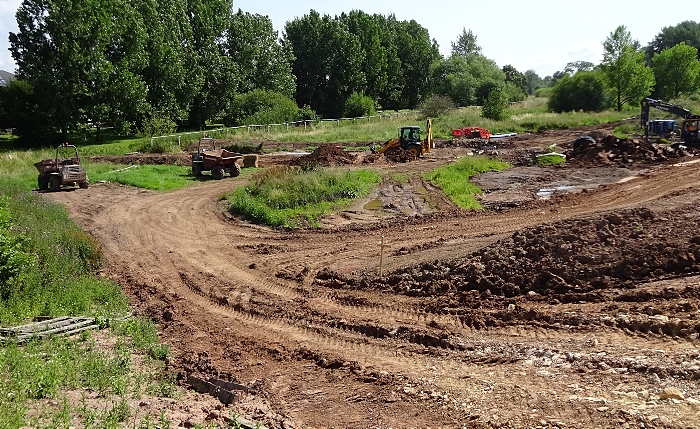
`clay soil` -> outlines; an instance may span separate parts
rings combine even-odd
[[[102,244],[106,262],[105,274],[121,284],[136,310],[158,322],[173,355],[168,364],[185,386],[187,375],[232,381],[249,387],[232,409],[270,428],[305,428],[510,427],[585,428],[700,427],[700,213],[700,166],[690,152],[608,137],[615,124],[519,136],[506,141],[446,140],[422,159],[397,163],[361,152],[341,164],[343,168],[377,168],[389,179],[376,192],[341,213],[325,217],[321,230],[274,230],[243,221],[227,211],[218,198],[245,182],[243,178],[207,181],[166,195],[107,183],[46,195],[66,205],[73,218]],[[438,189],[423,181],[419,175],[477,151],[512,162],[515,167],[504,172],[483,174],[475,179],[485,192],[481,198],[485,211],[469,212],[456,209]],[[566,165],[542,168],[531,165],[536,156],[551,144],[570,155]],[[261,155],[260,167],[290,163],[288,155]],[[599,143],[573,152],[572,143],[584,133]],[[382,236],[385,242],[383,276],[379,271]]]

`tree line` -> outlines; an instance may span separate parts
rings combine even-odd
[[[16,13],[18,31],[9,35],[12,55],[18,65],[16,79],[0,91],[0,128],[13,128],[24,144],[44,144],[66,139],[67,133],[87,133],[108,127],[123,135],[153,135],[169,132],[180,126],[202,130],[208,122],[219,122],[229,126],[372,114],[377,109],[413,109],[438,98],[444,104],[500,106],[546,88],[551,92],[550,107],[554,110],[598,109],[614,100],[617,107],[638,101],[642,91],[676,95],[697,87],[700,80],[696,71],[691,85],[672,73],[675,66],[700,47],[700,25],[690,21],[663,30],[645,50],[621,27],[606,40],[606,56],[599,66],[584,62],[570,63],[563,71],[541,79],[532,69],[522,73],[510,65],[501,67],[483,55],[474,33],[465,29],[451,47],[451,55],[445,59],[427,30],[414,20],[400,21],[393,15],[369,14],[356,10],[333,17],[313,11],[286,23],[280,36],[267,16],[233,10],[233,0],[24,0]],[[484,109],[497,118],[500,109]]]

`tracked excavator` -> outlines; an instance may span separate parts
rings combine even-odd
[[[648,138],[650,134],[668,137],[675,131],[675,121],[659,120],[649,121],[649,110],[651,107],[668,112],[684,118],[680,127],[680,136],[682,141],[687,144],[700,144],[700,136],[697,129],[700,125],[700,116],[694,114],[688,110],[680,106],[647,97],[641,100],[641,124],[645,131],[645,136]]]
[[[374,153],[383,154],[398,148],[402,149],[406,151],[415,158],[420,158],[424,154],[434,148],[432,133],[432,123],[430,118],[426,123],[426,138],[422,140],[420,135],[421,131],[420,127],[416,126],[404,126],[399,129],[398,137],[390,140],[380,147],[374,145],[370,146],[370,150]]]

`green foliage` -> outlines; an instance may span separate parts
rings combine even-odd
[[[346,101],[344,107],[343,116],[352,118],[372,115],[376,113],[374,102],[371,98],[354,91]]]
[[[630,32],[623,26],[619,26],[614,32],[610,34],[604,43],[604,56],[601,68],[607,79],[608,85],[612,90],[617,110],[621,111],[625,104],[638,105],[639,101],[650,94],[655,82],[653,71],[644,64],[644,53],[637,50],[638,42],[632,40]]]
[[[348,31],[358,37],[363,54],[363,58],[361,67],[366,79],[366,86],[364,92],[371,100],[378,100],[386,90],[389,83],[388,54],[390,47],[386,45],[388,29],[380,27],[380,20],[357,9],[350,12],[341,14],[340,20],[347,26]]]
[[[510,165],[502,162],[485,157],[463,157],[454,163],[423,174],[423,177],[442,189],[442,190],[451,200],[458,207],[464,209],[482,209],[481,205],[477,201],[474,196],[482,193],[481,189],[469,182],[470,178],[478,174],[488,171],[499,171],[510,167]]]
[[[566,158],[562,156],[553,154],[554,155],[549,155],[541,156],[537,157],[536,162],[537,160],[537,165],[542,167],[562,164],[566,163]]]
[[[452,111],[455,110],[456,106],[450,97],[441,95],[434,95],[423,102],[420,108],[421,114],[424,118],[435,118]]]
[[[524,73],[526,79],[527,85],[527,93],[532,96],[537,90],[546,86],[543,79],[533,70],[531,68]]]
[[[650,65],[655,53],[658,54],[683,42],[687,45],[700,50],[700,23],[690,20],[686,20],[674,26],[665,27],[655,36],[653,40],[646,48],[646,59]]]
[[[157,326],[152,322],[146,319],[140,318],[133,318],[115,325],[114,329],[117,334],[127,337],[131,340],[131,345],[137,350],[157,360],[163,360],[169,355],[169,347],[160,343],[159,340]]]
[[[667,49],[653,56],[653,68],[657,83],[656,88],[656,92],[661,99],[667,99],[676,98],[684,94],[691,94],[698,90],[700,86],[700,60],[698,60],[698,49],[682,42],[673,47]]]
[[[482,108],[482,117],[496,121],[500,121],[506,118],[508,98],[506,94],[500,89],[494,89],[488,96],[485,101]]]
[[[608,91],[605,84],[605,78],[600,72],[578,72],[573,77],[565,76],[557,82],[551,90],[551,94],[549,98],[548,105],[549,110],[559,113],[569,111],[603,111],[608,105],[608,101],[606,95]]]
[[[482,105],[492,90],[496,88],[502,88],[505,83],[505,74],[493,61],[480,55],[474,54],[467,59],[459,55],[455,55],[433,67],[432,72],[432,78],[437,94],[448,96],[460,106]]]
[[[137,135],[140,137],[148,137],[165,135],[174,133],[177,128],[177,124],[169,117],[163,114],[153,113],[145,117],[138,128]],[[125,131],[121,134],[126,134],[126,129]]]
[[[143,139],[134,141],[129,147],[129,152],[152,153],[156,153],[165,154],[169,153],[180,152],[181,148],[173,141],[163,138],[158,139]]]
[[[257,89],[248,93],[236,96],[227,111],[224,120],[225,126],[254,125],[284,123],[293,122],[301,120],[303,114],[297,106],[295,102],[282,94],[270,91]]]
[[[380,182],[381,178],[378,173],[368,170],[349,171],[338,169],[318,169],[311,167],[304,169],[277,167],[264,170],[253,175],[248,186],[236,188],[228,197],[233,212],[244,216],[252,220],[274,227],[286,226],[293,227],[304,224],[317,225],[320,217],[334,207],[367,194],[372,187]]]
[[[278,43],[278,32],[274,30],[273,24],[269,17],[245,12],[239,9],[237,13],[233,15],[229,23],[226,42],[227,54],[236,62],[238,74],[238,82],[237,93],[246,93],[256,90],[263,90],[278,93],[288,98],[293,97],[296,87],[295,77],[292,73],[291,65],[294,59],[291,46]]]
[[[552,88],[550,87],[544,87],[542,88],[538,88],[534,93],[535,97],[547,98],[551,97],[552,93]]]
[[[451,55],[458,55],[467,59],[475,55],[481,55],[481,47],[477,43],[477,36],[473,33],[471,29],[467,31],[464,27],[463,30],[456,42],[451,42]]]
[[[9,268],[2,273],[10,280],[3,282],[2,295],[0,302],[0,323],[16,322],[40,315],[50,316],[71,315],[98,315],[122,313],[126,310],[126,299],[121,293],[119,287],[110,281],[94,278],[91,274],[101,266],[101,253],[94,240],[71,223],[64,208],[48,202],[39,196],[17,192],[4,186],[0,188],[0,193],[5,195],[2,206],[3,226],[0,231],[3,238],[1,252]]]
[[[527,78],[524,74],[520,72],[511,65],[506,65],[502,69],[505,75],[505,81],[512,84],[516,89],[519,93],[520,92],[524,95],[520,98],[524,99],[528,92],[528,83]],[[515,99],[510,101],[516,101]]]

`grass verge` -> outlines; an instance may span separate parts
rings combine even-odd
[[[488,171],[498,171],[510,168],[509,164],[486,157],[463,157],[454,163],[423,174],[423,178],[440,187],[456,206],[463,209],[482,209],[482,207],[478,202],[474,196],[482,193],[481,189],[469,181],[472,176]]]
[[[370,170],[316,169],[305,171],[299,168],[281,167],[275,167],[256,173],[252,176],[248,185],[237,189],[227,197],[233,213],[242,215],[253,221],[275,227],[289,227],[310,226],[317,227],[321,216],[355,199],[367,195],[371,189],[381,181],[381,176],[377,172]]]

